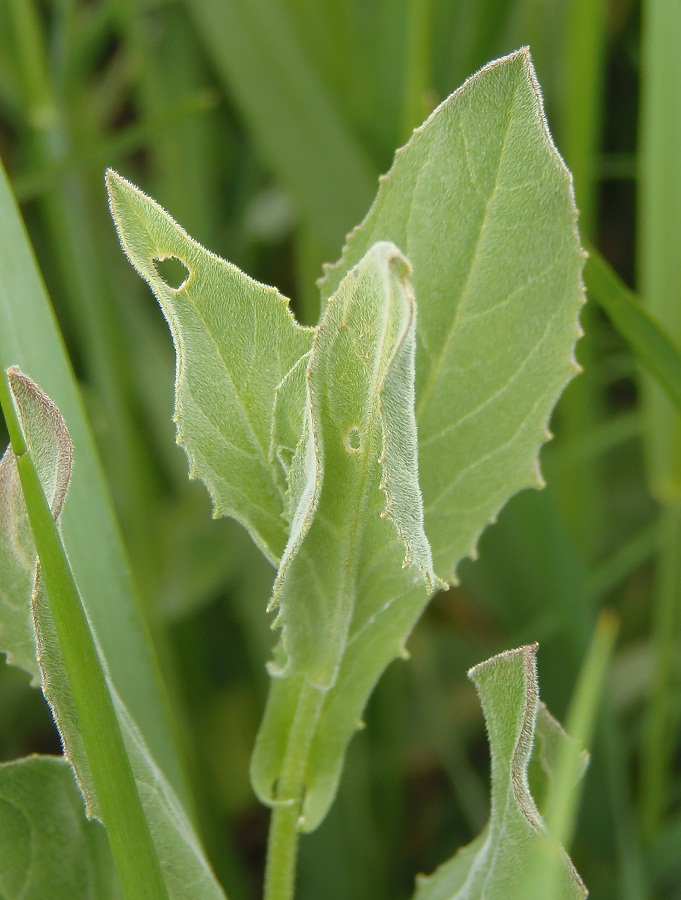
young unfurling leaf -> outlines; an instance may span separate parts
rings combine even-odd
[[[555,852],[560,858],[559,892],[551,900],[579,900],[586,897],[586,889],[568,857],[560,847],[552,846],[534,797],[530,793],[528,770],[531,760],[541,772],[542,783],[550,783],[559,746],[570,740],[540,702],[536,671],[536,646],[526,646],[514,651],[505,652],[474,667],[469,673],[478,690],[486,721],[491,753],[491,809],[489,821],[482,833],[428,878],[420,878],[414,900],[524,900],[528,871],[540,852]]]

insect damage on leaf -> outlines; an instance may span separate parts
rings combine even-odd
[[[187,451],[191,475],[204,481],[212,498],[215,516],[229,515],[242,522],[269,560],[276,565],[286,544],[288,533],[285,511],[285,488],[270,460],[271,424],[277,389],[301,357],[310,350],[313,331],[296,323],[285,298],[274,289],[256,282],[194,241],[160,206],[115,172],[106,172],[110,206],[123,249],[137,271],[150,285],[168,322],[176,348],[176,403],[177,442]],[[166,273],[161,266],[174,258],[188,271],[186,277]]]

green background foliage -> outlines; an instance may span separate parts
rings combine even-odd
[[[311,3],[304,0],[223,1],[217,22],[210,0],[154,4],[118,0],[49,6],[16,0],[0,6],[0,153],[20,203],[81,387],[172,706],[183,765],[197,801],[195,815],[212,864],[232,898],[257,896],[267,821],[248,784],[248,761],[264,706],[271,639],[264,612],[275,572],[233,522],[210,520],[210,504],[199,485],[186,482],[186,459],[173,443],[173,349],[156,304],[122,259],[104,201],[103,168],[110,164],[161,202],[193,237],[290,298],[301,322],[316,322],[320,265],[338,258],[345,233],[363,216],[395,149],[435,105],[489,59],[530,43],[554,137],[574,173],[582,231],[633,287],[658,299],[652,309],[676,345],[681,338],[662,304],[679,309],[679,289],[673,272],[637,277],[634,187],[640,171],[648,225],[638,252],[646,273],[662,270],[656,255],[678,260],[679,229],[666,213],[678,188],[679,172],[659,160],[679,158],[670,122],[678,122],[678,80],[672,76],[678,23],[656,4],[516,0]],[[648,456],[657,499],[649,491],[641,437],[644,419],[649,446],[673,446],[673,412],[649,415],[647,394],[639,392],[637,358],[595,306],[585,308],[578,357],[587,371],[568,388],[551,423],[556,439],[541,452],[547,490],[518,494],[480,542],[478,561],[461,567],[461,585],[437,597],[409,643],[411,663],[391,665],[366,711],[367,728],[353,739],[337,804],[323,825],[301,844],[300,897],[409,897],[415,871],[428,872],[477,834],[487,818],[488,753],[482,718],[466,669],[499,651],[538,639],[541,696],[561,720],[569,704],[600,608],[610,607],[620,619],[620,637],[591,749],[592,757],[571,854],[594,898],[674,897],[679,881],[678,669],[681,524],[665,470],[668,450]],[[59,748],[47,711],[25,675],[4,666],[0,673],[0,759]],[[37,365],[12,358],[40,382],[49,357],[41,336],[32,349]],[[155,725],[159,749],[170,746],[163,714]],[[182,782],[172,751],[163,767],[176,786]],[[74,433],[78,466],[90,466],[88,452]],[[648,110],[638,131],[636,107],[641,94]],[[118,601],[102,598],[102,615],[112,615]],[[95,557],[72,560],[85,573]],[[129,671],[130,685],[154,684]],[[650,67],[667,51],[671,66]],[[1,341],[14,332],[3,318]],[[67,395],[53,397],[66,413]],[[133,657],[122,642],[121,660]],[[152,696],[148,709],[164,709]]]

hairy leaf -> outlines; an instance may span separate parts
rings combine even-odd
[[[113,211],[129,255],[157,292],[173,330],[178,354],[178,411],[182,433],[190,428],[224,479],[267,507],[275,536],[265,542],[244,509],[224,508],[246,524],[271,558],[282,557],[273,598],[284,633],[270,671],[275,675],[251,770],[255,789],[264,802],[274,804],[292,724],[310,690],[319,692],[313,735],[308,736],[302,828],[309,831],[321,821],[335,793],[345,749],[378,676],[399,655],[427,597],[463,556],[474,553],[478,535],[512,493],[527,485],[540,485],[538,454],[556,398],[576,369],[573,354],[582,295],[582,264],[570,178],[548,135],[530,57],[525,49],[485,68],[444,103],[398,154],[364,223],[350,236],[341,261],[327,272],[321,286],[327,309],[315,333],[297,328],[282,300],[196,246],[158,207],[116,176],[109,175]],[[258,408],[259,457],[241,429],[242,407],[205,390],[204,409],[184,398],[183,378],[190,379],[187,345],[207,330],[230,374],[230,387]],[[181,259],[191,275],[178,292],[159,280],[152,260],[171,254]],[[241,459],[214,436],[232,429],[232,418],[260,480],[240,470]],[[274,368],[259,370],[250,362],[278,339],[285,347]],[[284,328],[280,339],[252,326],[255,308],[279,310],[264,325]],[[205,384],[209,371],[201,343],[195,378]],[[212,314],[198,323],[194,311],[206,304]],[[245,290],[251,298],[242,315],[239,304]],[[194,279],[194,268],[212,275]],[[229,306],[229,318],[215,312]]]
[[[109,686],[142,803],[171,897],[180,899],[196,896],[220,898],[224,897],[206,861],[192,827],[173,790],[153,759],[132,717],[109,681]],[[25,571],[17,584],[30,592],[25,597],[14,597],[15,606],[23,603],[31,609],[43,692],[51,708],[62,739],[66,757],[73,767],[90,817],[100,815],[96,794],[78,722],[78,718],[50,605],[35,557],[35,551],[30,544],[20,558]],[[58,516],[67,492],[71,471],[71,444],[64,422],[56,406],[24,375],[14,369],[9,372],[12,394],[29,452],[37,462],[42,484],[54,515]],[[0,556],[9,556],[7,548],[14,546],[15,536],[11,528],[12,523],[25,521],[27,516],[22,492],[16,489],[17,476],[14,455],[7,452],[2,463],[5,470],[3,489],[9,486],[13,489],[3,499],[7,512],[2,524],[10,524],[10,530],[0,530]],[[0,619],[4,619],[5,609],[0,606]],[[14,558],[17,568],[20,557],[15,554]]]
[[[252,764],[253,784],[264,803],[282,802],[275,792],[295,711],[310,686],[319,691],[320,716],[310,742],[301,828],[311,831],[323,818],[335,793],[345,747],[357,724],[369,692],[387,664],[404,651],[404,641],[432,591],[439,586],[423,526],[413,402],[416,308],[408,280],[409,266],[394,245],[379,242],[348,275],[328,305],[307,365],[307,426],[293,456],[289,472],[292,530],[275,584],[273,599],[284,634],[272,671],[275,677]]]
[[[270,458],[271,426],[276,390],[312,343],[312,330],[296,324],[286,300],[274,289],[259,284],[191,239],[162,208],[115,172],[106,173],[110,204],[122,246],[133,265],[154,291],[170,327],[177,352],[175,416],[178,442],[187,451],[191,476],[204,480],[213,500],[215,516],[230,515],[244,524],[270,561],[277,562],[287,542],[283,492]],[[171,258],[179,259],[188,272],[184,282],[173,287],[159,273],[155,263]]]
[[[512,494],[527,486],[541,486],[537,450],[547,438],[548,417],[560,393],[577,370],[572,349],[580,332],[576,316],[583,301],[581,274],[584,258],[578,239],[571,178],[553,144],[544,119],[540,93],[527,49],[486,65],[440,106],[397,154],[391,171],[381,179],[378,195],[364,222],[350,235],[341,260],[328,270],[321,284],[323,297],[330,298],[345,274],[376,241],[391,240],[406,255],[414,269],[413,284],[419,307],[416,396],[421,481],[425,510],[425,528],[432,546],[436,572],[448,579],[460,558],[475,553],[478,536]]]
[[[535,766],[540,770],[538,781],[544,784],[550,782],[562,743],[569,739],[539,701],[536,667],[536,646],[526,646],[517,650],[505,652],[471,669],[469,673],[479,693],[487,726],[491,756],[491,808],[489,822],[481,834],[428,878],[420,877],[414,900],[524,900],[525,878],[538,853],[552,849],[540,812],[529,788],[528,771],[532,757],[536,734]],[[586,889],[566,854],[558,849],[562,857],[559,891],[552,900],[575,900],[586,897]]]
[[[120,896],[117,877],[105,831],[99,823],[87,820],[81,796],[74,781],[72,768],[62,757],[34,756],[0,765],[0,843],[3,859],[0,869],[0,895],[6,900],[39,900],[48,896],[54,900],[114,900]]]
[[[415,305],[407,280],[410,267],[393,244],[377,244],[345,279],[329,304],[314,341],[307,369],[307,423],[290,467],[291,531],[272,594],[288,658],[284,674],[304,674],[312,685],[325,689],[333,686],[346,646],[383,605],[393,602],[390,558],[395,556],[395,543],[402,543],[398,572],[404,572],[400,595],[421,582],[425,599],[436,583],[429,544],[423,530],[421,497],[418,482],[416,427],[413,412]]]
[[[0,461],[0,593],[0,649],[7,654],[7,661],[31,674],[35,685],[39,684],[40,676],[36,655],[37,651],[30,602],[33,587],[36,553],[13,451],[9,446]],[[49,399],[21,377],[12,377],[12,387],[18,401],[17,408],[23,431],[33,435],[34,462],[54,517],[59,517],[70,481],[72,459],[72,447],[63,419]]]

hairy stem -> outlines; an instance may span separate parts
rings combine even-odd
[[[304,798],[308,752],[325,695],[323,691],[305,682],[302,687],[295,716],[292,724],[280,777],[277,784],[277,805],[273,807],[268,843],[265,879],[265,900],[290,900],[294,895],[295,878],[298,844],[298,826]]]

